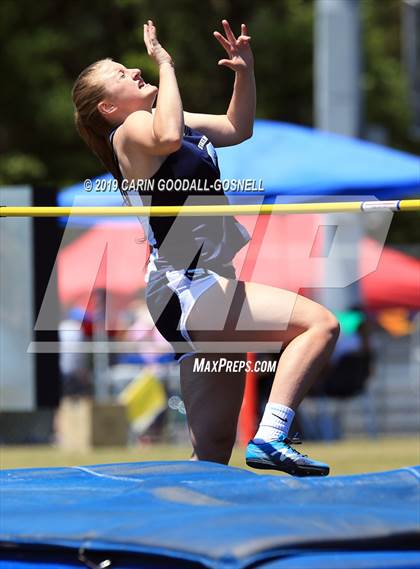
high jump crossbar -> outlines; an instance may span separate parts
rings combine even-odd
[[[223,205],[179,206],[94,206],[52,207],[34,206],[30,207],[18,206],[0,206],[0,217],[58,217],[81,216],[113,216],[117,217],[138,216],[156,217],[197,216],[260,215],[306,213],[359,212],[389,211],[393,212],[408,211],[420,211],[420,199],[338,202],[312,203],[279,204]]]

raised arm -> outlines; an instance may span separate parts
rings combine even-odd
[[[250,39],[246,25],[241,24],[241,34],[237,39],[233,33],[228,22],[224,19],[222,23],[225,33],[225,37],[215,30],[214,35],[230,57],[219,61],[217,65],[229,67],[235,72],[235,78],[232,97],[226,115],[218,115],[184,112],[185,123],[203,132],[215,146],[228,146],[237,144],[252,136],[256,102],[256,93],[252,50],[250,46]]]
[[[177,150],[181,146],[184,129],[184,119],[181,99],[174,69],[172,58],[157,40],[155,27],[150,19],[144,26],[144,39],[148,53],[155,61],[159,68],[159,89],[156,102],[156,108],[152,114],[151,109],[135,111],[128,116],[123,125],[123,135],[127,145],[138,145],[145,153],[155,155],[167,155]]]

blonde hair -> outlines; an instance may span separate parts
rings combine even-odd
[[[106,96],[106,92],[104,84],[99,75],[100,69],[106,64],[112,61],[109,57],[98,61],[85,68],[79,75],[74,84],[72,91],[72,98],[75,109],[74,117],[77,130],[81,137],[87,145],[95,154],[100,160],[108,171],[121,183],[121,176],[114,159],[111,145],[109,141],[109,136],[112,127],[105,119],[99,111],[97,107],[99,102]]]
[[[101,80],[99,70],[113,59],[107,58],[93,63],[82,71],[75,82],[72,91],[72,98],[75,109],[74,117],[77,130],[81,137],[89,147],[118,182],[119,188],[123,198],[125,205],[132,205],[127,193],[122,190],[122,177],[115,160],[109,137],[112,127],[98,110],[98,103],[107,95],[103,80]],[[139,244],[148,240],[145,236],[136,240]],[[144,227],[140,218],[139,218],[141,227]]]

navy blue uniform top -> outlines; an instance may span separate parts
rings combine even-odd
[[[200,267],[217,271],[222,267],[230,264],[234,256],[250,239],[249,233],[233,216],[150,217],[145,231],[151,247],[151,255],[152,269],[189,269]],[[167,157],[157,171],[150,179],[153,185],[153,191],[139,191],[140,196],[147,205],[157,206],[182,205],[188,200],[188,205],[225,205],[229,203],[223,192],[212,187],[215,181],[221,178],[215,149],[207,137],[198,131],[186,126],[181,146],[178,150]],[[188,180],[188,191],[180,191],[165,189],[165,180]],[[114,152],[114,158],[121,176],[120,187],[122,178],[117,158]],[[208,191],[196,191],[197,187],[207,187]],[[111,147],[114,133],[116,129],[110,133]],[[164,189],[158,190],[158,183]],[[191,201],[193,195],[196,199]],[[191,184],[194,180],[195,187]]]

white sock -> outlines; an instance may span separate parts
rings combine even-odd
[[[266,407],[257,432],[254,439],[261,439],[265,441],[270,441],[277,440],[280,434],[288,435],[291,424],[295,415],[295,412],[287,406],[275,403],[267,403]]]

